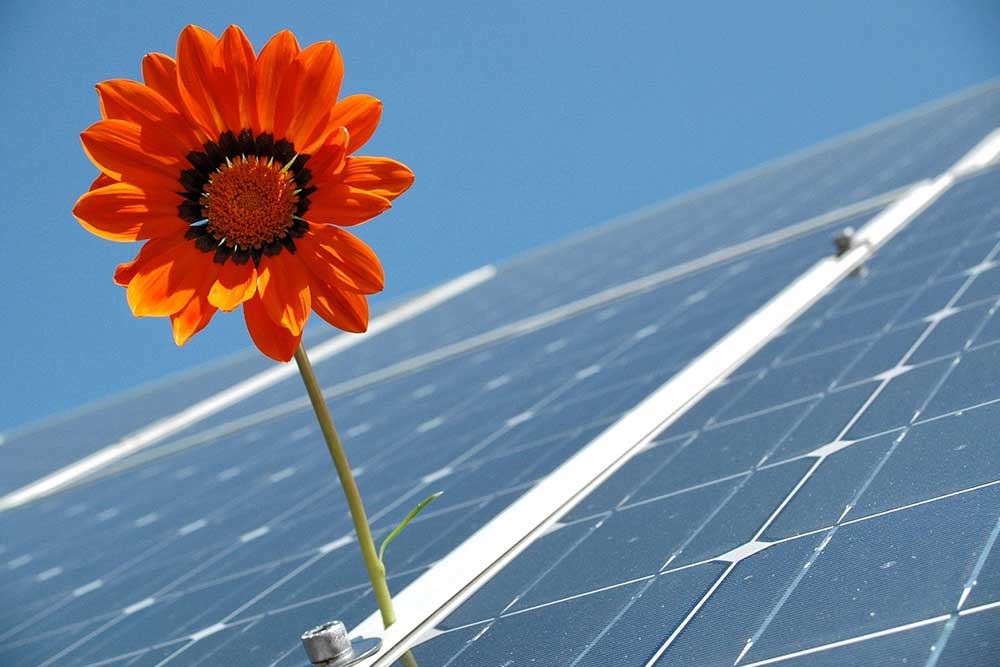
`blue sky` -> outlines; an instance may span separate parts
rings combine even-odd
[[[266,3],[199,1],[143,2],[4,0],[0,5],[0,83],[4,92],[0,171],[3,304],[1,430],[248,348],[249,340],[239,314],[218,317],[183,349],[174,347],[166,319],[134,319],[111,276],[115,265],[134,256],[138,246],[105,242],[81,230],[69,212],[96,172],[79,149],[78,133],[99,117],[94,83],[109,78],[138,78],[140,57],[151,50],[173,54],[179,29],[192,22],[219,33],[231,22],[241,25],[258,48],[277,30],[291,28],[303,44],[331,38],[340,45],[346,64],[345,92],[374,93],[386,104],[382,125],[365,152],[395,156],[415,170],[417,183],[393,210],[365,226],[360,235],[378,251],[388,273],[385,297],[400,296],[537,246],[1000,74],[1000,8],[994,0],[922,2],[731,3],[609,2],[456,2],[322,1]]]

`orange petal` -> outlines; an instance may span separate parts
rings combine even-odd
[[[215,101],[222,113],[227,127],[238,133],[240,129],[253,127],[254,107],[253,73],[256,60],[252,45],[239,26],[231,25],[223,34],[216,47],[215,58],[216,68]]]
[[[244,303],[243,311],[247,327],[252,339],[260,351],[272,359],[284,362],[291,359],[301,340],[301,334],[293,335],[285,328],[273,322],[267,313],[259,296],[255,296]]]
[[[347,157],[341,176],[343,183],[363,189],[391,200],[399,196],[411,186],[414,180],[414,176],[410,169],[401,163],[388,158],[378,157]]]
[[[220,265],[214,264],[206,272],[199,288],[184,307],[179,311],[171,316],[171,321],[175,342],[178,346],[182,346],[194,335],[206,327],[218,309],[209,303],[204,294],[214,281]]]
[[[202,143],[188,122],[167,99],[148,86],[125,79],[114,79],[97,84],[96,88],[99,95],[102,111],[105,118],[129,121],[140,125],[144,132],[159,132],[164,142],[173,141],[178,145],[173,149],[183,155],[192,150],[201,148]]]
[[[274,120],[277,104],[290,102],[290,100],[279,100],[279,93],[282,82],[299,52],[300,48],[293,34],[286,30],[275,34],[263,48],[256,62],[254,73],[255,85],[255,104],[256,118],[255,133],[274,131]]]
[[[183,166],[178,156],[172,154],[172,148],[162,146],[162,138],[156,136],[156,132],[127,121],[114,119],[99,121],[83,132],[80,137],[84,150],[93,163],[107,175],[115,180],[131,182],[152,192],[168,192],[180,189],[178,179]]]
[[[329,134],[322,146],[317,149],[308,160],[307,165],[313,175],[312,184],[327,182],[331,183],[340,182],[339,173],[343,166],[349,140],[347,128],[339,127]]]
[[[283,250],[276,255],[263,258],[258,273],[258,292],[266,311],[273,321],[287,329],[293,335],[300,335],[309,316],[310,300],[308,273],[298,258]]]
[[[317,191],[309,196],[310,204],[305,216],[309,221],[347,226],[359,224],[392,207],[388,199],[359,188],[339,183],[328,186],[318,187]]]
[[[208,294],[208,300],[212,305],[227,311],[231,311],[245,301],[253,297],[256,291],[257,273],[253,264],[249,262],[240,266],[231,260],[223,264],[218,276]]]
[[[382,104],[377,98],[363,94],[359,94],[346,97],[338,102],[332,110],[329,121],[331,125],[346,127],[350,135],[349,152],[353,152],[359,148],[368,141],[375,131],[381,116]]]
[[[116,284],[126,287],[136,275],[137,267],[141,266],[149,262],[150,258],[174,247],[178,240],[173,237],[166,237],[164,238],[155,238],[143,244],[137,257],[130,262],[120,264],[116,269],[114,276],[114,280]]]
[[[364,295],[338,289],[314,278],[310,284],[311,302],[312,308],[319,316],[332,325],[345,331],[356,333],[362,333],[367,330],[369,315],[367,299]]]
[[[178,217],[177,204],[165,199],[148,196],[146,192],[132,184],[115,182],[109,185],[88,192],[79,198],[73,209],[73,214],[82,226],[98,236],[115,241],[135,241],[160,236],[183,236],[189,225]]]
[[[120,286],[127,287],[136,274],[136,267],[139,263],[138,257],[130,262],[123,263],[117,266],[113,278],[114,282]],[[153,242],[151,241],[143,246],[142,251]]]
[[[368,246],[347,231],[331,226],[311,224],[309,232],[295,241],[297,249],[296,253],[314,276],[325,283],[354,292],[365,294],[371,294],[382,290],[384,286],[384,273],[377,256]]]
[[[218,40],[213,34],[197,26],[189,25],[180,34],[177,47],[177,67],[180,98],[183,109],[191,119],[199,124],[212,136],[217,138],[227,127],[214,91],[214,81],[216,76],[214,56]]]
[[[328,122],[330,111],[335,105],[343,76],[343,62],[338,48],[331,42],[318,42],[299,52],[282,82],[274,123],[276,137],[286,137],[294,144],[297,152],[310,154],[321,145],[328,134],[338,127]]]
[[[170,56],[160,53],[149,53],[142,59],[142,72],[144,83],[166,99],[179,111],[182,107],[177,78],[176,63]]]
[[[99,188],[120,182],[108,176],[102,172],[98,174],[98,175],[92,183],[89,189],[91,190],[95,190]]]
[[[159,252],[143,258],[141,253],[134,268],[134,275],[128,285],[127,296],[128,302],[135,316],[167,316],[177,312],[184,307],[202,283],[206,272],[211,271],[214,264],[212,254],[199,251],[192,242],[180,236],[158,248]]]

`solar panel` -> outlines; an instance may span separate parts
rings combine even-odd
[[[866,277],[844,281],[810,312],[607,481],[439,626],[444,633],[419,646],[417,656],[434,665],[481,665],[500,656],[511,660],[573,665],[644,664],[724,665],[820,664],[989,664],[996,654],[996,577],[988,561],[1000,529],[1000,475],[993,441],[1000,390],[993,363],[998,353],[996,258],[1000,252],[1000,172],[994,171],[957,185],[877,254]],[[444,643],[454,631],[467,641]]]
[[[422,664],[646,664],[652,658],[684,664],[755,664],[808,651],[804,657],[921,655],[915,637],[948,642],[940,659],[972,650],[990,628],[990,548],[996,537],[997,498],[986,441],[992,396],[992,308],[1000,290],[995,274],[996,173],[960,182],[879,251],[864,277],[843,282],[581,502],[438,626],[415,650]],[[501,267],[492,278],[317,365],[379,538],[430,490],[446,491],[389,549],[390,588],[401,591],[593,441],[595,437],[827,255],[832,226],[865,226],[911,182],[941,173],[993,128],[1000,87],[993,85]],[[355,627],[375,608],[351,536],[350,522],[296,379],[291,377],[163,437],[75,486],[0,515],[0,555],[9,575],[0,584],[0,663],[16,665],[304,665],[297,637],[303,630],[335,616]],[[6,491],[47,470],[22,462],[28,447],[77,432],[88,434],[53,457],[53,469],[126,435],[138,426],[133,415],[109,425],[107,416],[157,402],[168,416],[187,399],[193,403],[261,369],[245,359],[31,431],[3,446]],[[843,563],[878,565],[864,596],[838,607],[809,607],[817,596],[838,600],[829,583],[859,576]],[[969,442],[948,459],[934,445],[960,431]],[[911,609],[890,602],[905,586],[926,588]],[[962,614],[938,608],[965,585]],[[911,543],[916,564],[890,552]],[[938,139],[901,150],[916,135]]]

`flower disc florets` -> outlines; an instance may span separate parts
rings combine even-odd
[[[235,247],[250,247],[259,248],[284,236],[293,222],[293,216],[297,202],[296,185],[287,170],[269,160],[264,162],[255,156],[238,158],[219,168],[206,185],[201,198],[202,207],[207,220],[207,232],[221,243]]]

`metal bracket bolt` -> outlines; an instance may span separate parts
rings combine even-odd
[[[836,235],[833,239],[833,243],[835,247],[835,257],[839,258],[860,245],[872,247],[870,242],[867,238],[862,238],[859,244],[856,234],[856,230],[851,226],[847,226]],[[869,273],[866,264],[859,264],[850,274],[851,277],[860,278],[864,278]]]
[[[854,247],[854,241],[855,229],[849,225],[839,232],[833,239],[833,243],[836,249],[835,254],[836,257],[841,257]]]
[[[312,664],[318,667],[348,667],[375,653],[381,646],[382,642],[381,638],[360,638],[350,639],[345,626],[341,621],[335,620],[307,631],[300,637],[304,648]]]

